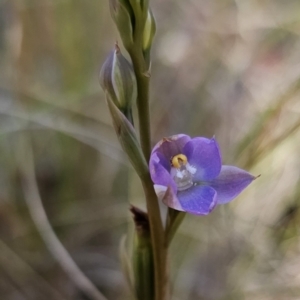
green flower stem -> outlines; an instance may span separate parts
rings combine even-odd
[[[151,240],[153,248],[153,252],[155,273],[155,300],[167,300],[168,287],[167,268],[167,249],[165,246],[165,242],[164,231],[161,218],[156,194],[154,190],[152,181],[148,172],[142,179],[142,183],[146,199],[149,219],[150,224]]]
[[[165,246],[164,230],[162,222],[157,198],[149,172],[146,172],[141,178],[146,199],[150,225],[152,246],[153,246],[153,250],[155,273],[155,300],[166,300],[167,294],[167,274],[166,267],[167,250]],[[133,65],[136,77],[138,94],[137,103],[139,120],[140,138],[141,147],[146,160],[148,163],[150,158],[151,150],[149,104],[149,87],[150,75],[145,63],[145,61],[140,47],[133,47],[132,49],[128,49]]]
[[[138,93],[137,104],[139,121],[140,137],[140,141],[143,153],[147,162],[149,162],[151,151],[150,115],[149,110],[149,87],[150,77],[149,70],[147,70],[142,52],[133,49],[129,51],[133,65],[136,77],[137,83],[137,89]]]
[[[185,212],[181,212],[170,208],[168,210],[168,214],[166,228],[166,246],[167,248],[170,244],[176,232],[183,220],[186,214]]]

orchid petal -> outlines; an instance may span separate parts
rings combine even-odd
[[[168,162],[174,156],[182,153],[184,145],[189,141],[192,139],[188,136],[183,134],[177,134],[179,135],[174,135],[163,139],[155,145],[155,146],[152,151],[152,154],[156,153],[154,152],[160,153]]]
[[[158,200],[162,200],[164,197],[166,193],[168,188],[165,186],[154,184],[154,189],[157,196]]]
[[[179,200],[181,206],[183,210],[189,213],[197,215],[206,215],[210,213],[217,204],[217,194],[215,190],[209,186],[203,186],[197,185],[199,186],[194,186],[189,189],[182,191],[178,192],[177,196]]]
[[[217,191],[217,200],[218,204],[224,204],[229,202],[232,200],[242,192],[256,177],[245,171],[239,168],[233,166],[229,166],[223,165],[220,173],[218,177],[208,183],[211,187]]]
[[[222,164],[221,163],[221,157],[219,148],[218,144],[214,138],[210,139],[205,138],[201,137],[197,137],[189,141],[184,147],[183,152],[187,157],[189,164],[196,169],[196,173],[192,176],[195,181],[202,181],[211,180],[215,178],[219,175],[221,168]]]
[[[173,179],[170,174],[168,169],[168,165],[166,161],[163,156],[159,153],[155,153],[151,155],[149,166],[151,178],[154,184],[169,187],[167,186],[171,186],[175,194],[177,191],[177,187],[174,180]],[[170,170],[170,165],[169,168]]]
[[[162,202],[169,207],[179,211],[186,211],[182,208],[181,204],[178,199],[171,186],[169,186],[166,191],[163,198],[162,197]]]

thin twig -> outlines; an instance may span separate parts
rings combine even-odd
[[[47,294],[47,299],[56,299],[67,300],[61,293],[57,291],[41,276],[29,265],[7,245],[0,239],[0,264],[2,268],[6,273],[6,274],[14,283],[20,289],[22,293],[25,292],[24,284],[20,282],[24,276],[22,275],[26,274],[26,278],[30,278],[37,284],[39,288],[41,288],[45,297]],[[8,266],[8,262],[12,262]],[[26,300],[28,295],[26,294]]]
[[[36,227],[50,252],[77,287],[89,297],[94,300],[107,300],[105,297],[93,284],[79,268],[69,254],[57,237],[53,230],[45,212],[39,192],[35,175],[33,155],[31,147],[25,137],[19,140],[22,142],[18,149],[22,149],[22,152],[18,153],[19,164],[22,176],[22,185],[25,199],[31,215]]]
[[[65,117],[48,113],[28,113],[25,109],[21,109],[18,107],[12,107],[8,105],[2,105],[0,102],[0,114],[7,115],[14,118],[19,119],[25,123],[24,129],[32,129],[32,127],[28,127],[28,123],[37,124],[47,128],[61,132],[70,136],[76,139],[81,142],[86,144],[94,148],[103,154],[123,164],[126,163],[124,156],[119,148],[111,144],[108,140],[103,137],[104,135],[98,130],[91,126],[87,129],[69,120]]]

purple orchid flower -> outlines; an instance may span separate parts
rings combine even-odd
[[[183,134],[179,134],[161,140],[153,149],[151,155],[149,164],[151,177],[158,195],[166,205],[174,209],[198,215],[207,215],[214,209],[217,204],[222,204],[227,203],[240,194],[256,177],[243,170],[233,166],[222,165],[220,152],[218,144],[215,138],[209,139],[202,137],[192,138]]]

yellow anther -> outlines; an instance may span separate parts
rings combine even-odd
[[[171,159],[171,162],[172,166],[176,168],[180,168],[182,165],[186,165],[188,161],[187,162],[187,157],[183,154],[179,154],[175,156]]]

